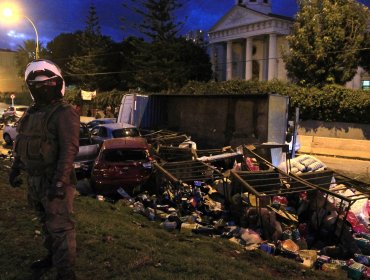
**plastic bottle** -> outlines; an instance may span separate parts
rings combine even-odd
[[[274,255],[275,255],[276,250],[276,246],[272,243],[262,243],[259,247],[259,249],[269,254]]]
[[[175,221],[169,221],[168,219],[166,220],[162,223],[163,228],[169,231],[174,231],[172,230],[176,229],[177,225],[177,222]]]
[[[354,260],[357,262],[367,266],[370,266],[370,256],[365,255],[361,254],[354,254]]]
[[[314,265],[316,269],[322,269],[322,265],[325,263],[329,263],[331,262],[331,258],[329,256],[321,255],[319,256],[318,256],[316,261]]]

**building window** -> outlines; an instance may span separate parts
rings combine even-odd
[[[250,2],[256,2],[256,0],[250,0]]]
[[[370,81],[369,80],[365,80],[363,81],[362,82],[362,89],[365,90],[370,90]]]
[[[262,1],[266,4],[268,4],[268,0],[264,0]]]

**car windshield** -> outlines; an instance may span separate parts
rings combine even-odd
[[[83,125],[80,125],[80,138],[88,138],[89,136],[89,131],[87,127]]]
[[[95,122],[90,122],[85,125],[90,129],[94,127],[99,124],[100,123],[98,123],[94,121]]]
[[[117,129],[112,131],[113,138],[130,137],[135,137],[140,136],[139,132],[137,128],[124,128],[122,129]]]
[[[80,133],[79,138],[80,136],[79,143],[80,141],[80,146],[82,146],[90,144],[91,140],[90,139],[89,131],[86,125],[82,123],[80,123]]]
[[[122,149],[108,149],[110,150],[105,150],[103,154],[103,158],[105,161],[112,162],[135,161],[138,161],[147,159],[147,154],[146,150],[142,150]]]

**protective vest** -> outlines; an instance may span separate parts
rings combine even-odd
[[[59,103],[46,106],[37,111],[33,112],[31,110],[26,112],[19,122],[17,129],[18,134],[15,141],[14,151],[23,163],[25,166],[26,170],[33,171],[47,171],[54,168],[57,164],[58,152],[58,142],[56,136],[48,131],[48,125],[51,117],[58,109],[68,105],[64,103]]]

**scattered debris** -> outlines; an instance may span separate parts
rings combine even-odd
[[[187,135],[162,131],[157,133],[149,133],[145,136],[154,146],[159,156],[153,167],[155,178],[155,194],[144,192],[134,197],[129,195],[122,186],[119,190],[119,195],[135,212],[145,216],[151,221],[159,221],[163,229],[171,232],[178,231],[186,236],[203,235],[224,238],[241,246],[246,250],[260,250],[269,254],[297,260],[306,269],[314,268],[329,271],[346,268],[349,278],[356,279],[370,275],[370,237],[369,222],[370,204],[368,200],[370,196],[369,185],[337,173],[327,168],[322,162],[311,156],[303,155],[293,159],[284,160],[276,167],[262,155],[272,154],[272,149],[285,149],[275,144],[256,146],[240,146],[234,150],[230,147],[208,150],[197,150],[196,145]],[[132,221],[141,228],[146,225]],[[143,264],[132,264],[133,268]],[[98,196],[99,201],[105,199]],[[160,266],[159,261],[155,266]]]

